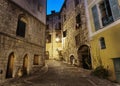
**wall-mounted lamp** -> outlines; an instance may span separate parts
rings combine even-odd
[[[56,42],[59,42],[60,40],[60,38],[58,36],[56,39]]]

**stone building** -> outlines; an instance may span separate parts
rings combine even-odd
[[[85,0],[86,2],[86,9],[88,21],[89,33],[91,47],[91,51],[93,68],[94,68],[98,67],[102,65],[105,69],[109,70],[109,75],[110,73],[109,79],[113,80],[114,81],[120,82],[120,45],[119,47],[120,41],[120,8],[120,0]]]
[[[47,21],[46,36],[46,59],[59,59],[60,61],[62,54],[61,56],[62,48],[62,41],[61,26],[61,17],[59,12],[52,11],[51,14],[47,15]]]
[[[61,12],[61,18],[63,34],[62,44],[63,46],[63,56],[67,63],[71,62],[71,60],[73,60],[75,63],[76,64],[82,67],[87,69],[91,69],[91,60],[90,53],[89,42],[88,33],[86,16],[85,5],[84,0],[65,0],[65,1],[62,8],[60,14]],[[72,57],[73,59],[69,59]]]
[[[6,79],[15,77],[32,73],[32,71],[36,69],[36,67],[42,67],[44,64],[45,43],[45,35],[46,17],[46,0],[0,0],[0,81],[4,81]]]

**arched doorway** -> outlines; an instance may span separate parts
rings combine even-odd
[[[11,53],[8,58],[7,68],[6,77],[7,78],[12,78],[14,66],[14,53]]]
[[[78,50],[78,58],[82,67],[85,69],[91,69],[92,68],[91,59],[90,50],[88,46],[86,45],[82,45]]]
[[[72,54],[70,57],[70,64],[73,65],[74,63],[75,58]]]
[[[28,55],[25,55],[23,61],[23,75],[27,75],[27,74],[28,70],[27,72],[28,68]]]

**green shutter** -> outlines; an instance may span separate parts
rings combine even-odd
[[[118,0],[109,0],[110,5],[112,13],[114,20],[117,20],[120,16],[120,11],[118,3]]]
[[[93,8],[92,6],[92,12],[94,21],[95,29],[98,30],[100,29],[100,25],[98,13],[97,7],[96,4]]]

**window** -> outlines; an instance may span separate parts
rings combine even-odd
[[[99,3],[99,7],[96,6],[98,5],[93,6],[92,8],[92,12],[93,16],[94,24],[96,31],[100,29],[101,26],[102,25],[102,26],[106,26],[106,25],[110,24],[116,20],[118,20],[120,17],[120,9],[118,4],[118,0],[101,0],[103,1]],[[102,24],[100,25],[99,15],[100,16],[100,15],[101,13],[101,17],[102,18],[100,18],[102,22]],[[100,9],[100,14],[99,14],[98,11],[98,7]]]
[[[39,0],[38,2],[38,11],[42,12],[43,8],[42,4]]]
[[[113,22],[113,18],[111,10],[109,1],[107,0],[103,0],[105,1],[101,2],[99,7],[100,7],[101,14],[102,24],[104,26],[105,26]]]
[[[34,55],[33,65],[39,65],[39,55]]]
[[[101,49],[105,49],[106,47],[105,40],[102,36],[100,39],[100,43]]]
[[[80,40],[80,35],[79,33],[76,37],[75,35],[76,46],[79,46]]]
[[[92,11],[94,23],[95,29],[96,31],[100,29],[100,24],[99,19],[98,15],[99,17],[98,12],[97,5],[96,5],[92,7]]]
[[[59,30],[61,30],[61,23],[59,21]]]
[[[49,24],[47,24],[46,29],[47,30],[49,30]]]
[[[61,15],[57,16],[60,18],[58,19],[61,19]]]
[[[46,43],[51,43],[51,35],[49,33],[46,38]]]
[[[49,17],[45,18],[48,20],[46,21],[49,21]]]
[[[18,24],[17,28],[16,35],[21,37],[25,37],[25,35],[26,23],[20,19],[18,19]]]
[[[79,0],[74,0],[75,6],[75,7],[79,4]]]
[[[81,25],[81,17],[79,13],[76,17],[76,28],[79,28]]]
[[[63,31],[63,37],[66,37],[67,33],[67,29],[66,31]]]

